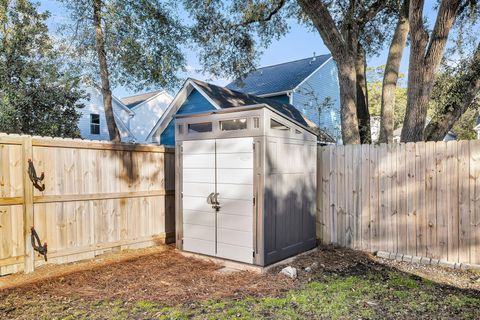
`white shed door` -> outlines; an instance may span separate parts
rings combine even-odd
[[[216,140],[217,184],[218,200],[220,204],[220,209],[217,213],[217,256],[228,259],[249,263],[253,262],[253,155],[253,138],[233,138],[229,139],[222,139]]]
[[[253,263],[253,138],[232,138],[230,139],[187,141],[183,141],[183,227],[184,239],[183,246],[184,250],[195,252],[248,263]],[[218,211],[212,208],[212,205],[207,203],[207,198],[212,193],[218,193],[217,199],[220,207]]]
[[[213,256],[216,255],[216,229],[215,231],[216,219],[215,210],[207,203],[207,199],[210,193],[215,192],[215,140],[203,140],[199,141],[183,141],[183,246],[184,250]]]

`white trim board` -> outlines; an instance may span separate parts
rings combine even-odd
[[[170,104],[160,118],[157,123],[152,129],[146,138],[147,142],[151,140],[155,132],[160,131],[160,136],[168,125],[175,114],[178,110],[183,104],[190,94],[194,89],[198,91],[216,110],[221,109],[220,106],[211,99],[198,85],[194,83],[193,79],[189,78],[185,82],[184,84]]]
[[[160,96],[161,95],[166,95],[169,100],[172,101],[173,99],[173,98],[167,91],[163,90],[158,93],[140,103],[131,108],[130,110],[134,111],[135,110],[143,105]]]

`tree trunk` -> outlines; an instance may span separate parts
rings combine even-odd
[[[358,42],[356,59],[355,63],[356,67],[356,74],[357,90],[356,95],[357,97],[356,102],[356,106],[359,128],[360,140],[362,144],[367,144],[371,143],[371,139],[370,116],[368,106],[368,93],[367,89],[366,68],[366,59],[365,52],[362,46]]]
[[[459,78],[454,80],[455,84],[449,89],[448,96],[452,98],[442,107],[443,112],[435,116],[427,126],[425,129],[425,140],[432,141],[442,141],[447,134],[460,117],[464,114],[479,95],[480,89],[480,45],[478,45],[472,60],[467,66],[465,71]]]
[[[102,0],[93,0],[93,14],[96,36],[96,45],[100,68],[101,83],[104,107],[107,125],[110,138],[113,142],[120,142],[121,140],[120,134],[115,122],[112,103],[112,93],[110,88],[109,75],[105,46],[105,40],[101,20]]]
[[[435,74],[440,64],[448,37],[449,32],[455,20],[456,13],[460,4],[460,0],[442,0],[438,12],[436,22],[429,41],[428,33],[424,28],[423,12],[424,0],[411,0],[409,11],[409,20],[411,44],[408,76],[407,105],[404,123],[401,136],[401,142],[412,142],[424,140],[424,131],[429,101],[435,78]]]
[[[406,43],[409,30],[408,14],[409,0],[404,0],[399,14],[399,18],[389,50],[387,61],[385,69],[382,87],[381,118],[379,142],[382,143],[393,143],[394,119],[395,101],[397,84],[400,70],[400,65]]]
[[[344,144],[360,144],[360,138],[357,114],[356,101],[357,97],[356,88],[356,71],[353,59],[349,59],[350,61],[337,62],[340,87],[341,117],[342,140]]]
[[[330,14],[328,9],[322,1],[312,0],[297,0],[300,6],[306,15],[310,18],[317,30],[320,34],[325,44],[332,54],[333,58],[337,63],[340,86],[341,117],[342,139],[344,144],[356,144],[360,143],[360,139],[356,107],[356,85],[356,72],[354,54],[345,42]]]

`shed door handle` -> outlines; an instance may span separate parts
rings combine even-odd
[[[207,198],[207,203],[211,205],[213,204],[213,196],[216,194],[212,192],[212,194],[211,192]]]

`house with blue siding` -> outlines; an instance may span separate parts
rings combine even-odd
[[[168,108],[163,114],[148,136],[147,141],[154,143],[171,146],[175,145],[175,116],[177,115],[194,113],[220,109],[255,105],[260,104],[266,104],[303,126],[308,127],[319,134],[320,140],[327,142],[333,142],[333,139],[318,129],[318,127],[296,108],[287,102],[284,102],[280,99],[272,99],[260,97],[246,93],[233,90],[194,79],[188,79],[182,87]]]
[[[243,79],[239,79],[225,86],[229,89],[246,93],[291,104],[303,113],[321,129],[334,138],[337,142],[341,142],[340,101],[340,90],[336,64],[330,54],[327,54],[260,68],[250,73]]]

